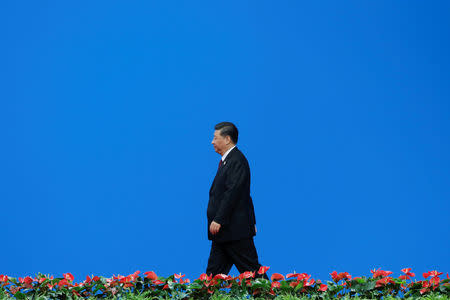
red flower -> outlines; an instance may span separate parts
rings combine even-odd
[[[434,285],[436,286],[432,289],[434,289],[438,286],[436,285],[439,285],[440,279],[437,275],[436,277],[432,277],[430,280],[430,283]]]
[[[145,277],[151,279],[149,280],[154,280],[158,279],[158,278],[155,272],[153,271],[150,271],[143,273],[147,276]]]
[[[380,287],[386,285],[387,283],[386,279],[388,278],[383,278],[381,279],[380,279],[376,281],[376,286],[374,287]]]
[[[431,278],[439,276],[443,274],[442,272],[439,272],[435,270],[434,271],[430,271],[426,273],[423,273],[423,276],[424,278],[433,277]]]
[[[69,284],[67,280],[68,279],[63,279],[58,282],[58,287],[67,286],[69,286]]]
[[[271,288],[280,288],[281,286],[280,282],[276,281],[273,281],[271,285]]]
[[[209,286],[213,286],[218,285],[218,280],[213,278],[209,283]]]
[[[227,280],[232,279],[232,277],[228,275],[222,274],[218,274],[216,275],[215,275],[213,279],[218,279]]]
[[[315,280],[313,279],[312,278],[309,282],[305,280],[304,284],[305,288],[307,286],[312,286],[314,284]]]
[[[406,276],[414,277],[415,275],[414,273],[410,272],[411,270],[411,268],[405,268],[401,270],[404,274],[408,275]]]
[[[429,291],[428,286],[429,288],[430,284],[428,281],[423,281],[422,283],[422,287],[423,287],[420,291],[421,294],[423,294]]]
[[[101,279],[97,276],[94,276],[92,280],[94,281],[98,281]]]
[[[328,287],[326,284],[321,284],[319,290],[320,291],[327,291]]]
[[[164,283],[163,281],[156,279],[157,280],[153,280],[152,283],[156,285],[158,285]]]
[[[342,279],[351,280],[352,276],[347,272],[341,272],[340,274],[339,272],[339,277]]]
[[[255,274],[255,272],[245,271],[245,272],[240,274],[239,277],[240,281],[241,280],[245,278],[246,279],[250,278],[254,278]]]
[[[212,275],[211,273],[208,277],[208,275],[204,273],[202,274],[201,275],[199,279],[202,280],[210,280],[212,279]]]
[[[301,280],[305,279],[307,280],[312,276],[305,273],[297,274],[299,273],[290,273],[286,275],[286,278],[290,278],[295,277],[298,279],[296,280]]]
[[[24,278],[19,277],[19,282],[24,285],[25,288],[32,288],[32,284],[33,280],[31,277],[28,276]]]
[[[376,281],[376,286],[374,287],[381,287],[387,285],[389,283],[395,283],[392,279],[391,277],[385,277]]]
[[[34,280],[30,277],[28,276],[24,278],[19,278],[19,282],[21,282],[24,286],[26,288],[31,289],[33,288],[32,284]]]
[[[128,275],[130,276],[122,277],[119,282],[122,283],[124,283],[124,286],[125,288],[133,286],[134,285],[130,282],[134,281],[134,279],[133,275]]]
[[[261,266],[258,271],[258,274],[262,274],[261,275],[266,273],[270,268],[271,267],[265,266]]]
[[[185,276],[185,274],[181,275],[181,273],[177,274],[174,274],[174,277],[177,279],[181,278]]]
[[[303,280],[305,279],[307,280],[312,276],[305,273],[301,273],[299,277],[296,278],[299,280]]]
[[[10,290],[12,294],[14,294],[21,290],[22,288],[23,287],[18,287],[12,286]]]
[[[283,280],[285,279],[283,275],[278,273],[273,273],[271,277],[271,278],[272,281],[277,280],[275,281],[279,280]]]
[[[385,271],[378,269],[378,270],[374,271],[376,270],[371,270],[372,275],[373,273],[373,278],[381,277],[385,277],[393,273],[394,272],[389,271]]]
[[[184,279],[180,279],[180,283],[179,281],[180,284],[186,283],[190,283],[190,280],[188,279],[182,280]]]
[[[66,273],[64,274],[63,275],[63,276],[66,280],[71,281],[75,280],[74,279],[74,276],[70,273]]]
[[[134,281],[139,277],[140,271],[138,270],[132,274],[129,275],[129,276],[132,280],[133,281]]]
[[[330,274],[334,282],[335,280],[336,284],[340,279],[338,273],[335,271],[334,271],[331,273]]]
[[[342,272],[338,274],[336,271],[332,271],[334,272],[330,273],[331,276],[334,282],[335,280],[336,284],[337,282],[343,279],[346,279],[351,280],[352,277],[351,276],[348,272]]]

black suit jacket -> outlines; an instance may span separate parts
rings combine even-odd
[[[253,203],[250,194],[250,168],[247,160],[239,149],[236,147],[229,152],[221,166],[218,170],[209,192],[209,201],[207,210],[208,228],[208,239],[219,242],[223,242],[248,238],[256,235],[255,228],[256,223]],[[216,235],[212,235],[209,228],[212,220],[222,225],[219,231]]]

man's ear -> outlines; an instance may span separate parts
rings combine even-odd
[[[227,145],[231,143],[231,139],[229,135],[228,135],[225,137]]]

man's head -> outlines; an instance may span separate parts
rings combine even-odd
[[[238,138],[238,130],[234,124],[230,122],[222,122],[215,125],[214,137],[212,141],[215,151],[221,155],[223,155],[226,151],[232,147],[237,144]]]

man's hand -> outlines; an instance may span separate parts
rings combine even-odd
[[[212,221],[212,223],[210,225],[210,232],[214,235],[218,233],[221,227],[221,224],[218,223],[214,221]]]

